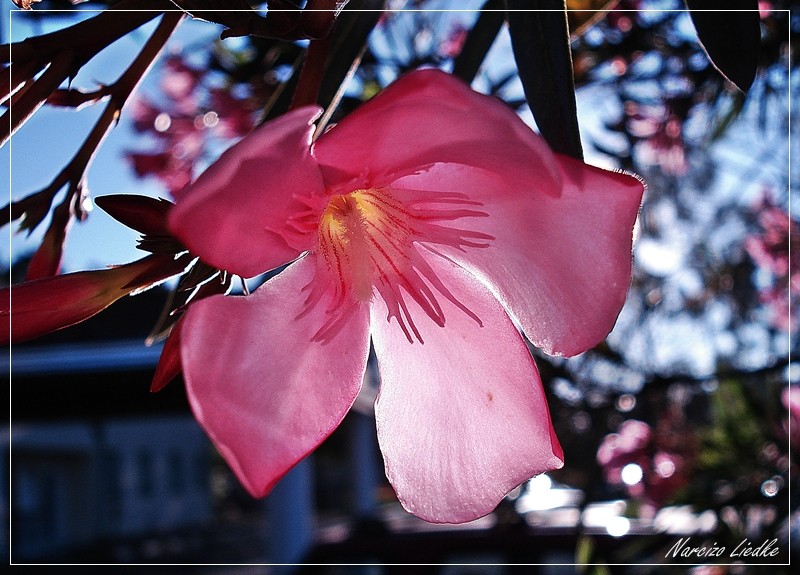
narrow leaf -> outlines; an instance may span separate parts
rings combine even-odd
[[[354,61],[359,58],[370,34],[380,19],[385,0],[351,0],[345,9],[340,12],[332,32],[332,45],[319,95],[318,103],[326,109],[334,99],[341,85],[347,78]]]
[[[684,0],[689,10],[700,41],[714,67],[727,79],[746,94],[754,80],[759,62],[760,40],[760,19],[757,0]]]
[[[541,134],[555,152],[567,155],[579,160],[583,160],[583,155],[577,118],[574,83],[565,0],[506,0],[508,11],[507,16],[514,55],[527,100]]]
[[[351,0],[339,14],[331,34],[330,51],[326,62],[326,66],[316,102],[326,109],[336,98],[343,81],[347,78],[354,63],[360,57],[367,38],[381,17],[386,0]],[[296,65],[294,73],[281,87],[274,101],[269,103],[259,123],[260,124],[283,114],[288,109],[297,86],[300,66]]]
[[[475,24],[468,34],[461,51],[455,59],[453,73],[469,84],[475,77],[485,57],[495,40],[505,20],[505,16],[502,10],[504,6],[504,0],[487,0]]]

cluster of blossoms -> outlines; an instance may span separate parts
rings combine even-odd
[[[611,485],[622,486],[630,496],[640,500],[652,511],[657,510],[670,501],[677,491],[687,484],[690,472],[692,457],[687,445],[683,445],[683,451],[679,452],[675,445],[675,437],[669,437],[673,430],[671,426],[668,432],[661,423],[654,431],[647,423],[636,420],[625,420],[616,432],[606,436],[598,449],[597,460],[602,467],[607,482]]]
[[[156,177],[171,194],[176,194],[193,179],[195,166],[207,155],[209,144],[216,140],[225,141],[241,138],[251,130],[257,108],[257,99],[247,96],[237,96],[237,92],[221,86],[209,85],[206,70],[191,66],[182,56],[172,55],[165,61],[160,86],[164,99],[157,105],[144,96],[136,97],[131,103],[131,114],[134,129],[140,133],[146,134],[155,140],[155,150],[146,152],[128,152],[127,157],[139,177],[150,176]]]
[[[789,297],[800,293],[800,262],[798,258],[800,253],[800,226],[790,218],[786,211],[772,202],[765,193],[754,207],[762,233],[749,235],[745,240],[745,249],[758,267],[770,276],[770,282],[760,290],[760,300],[769,306],[772,314],[772,323],[778,329],[784,331],[795,331],[799,325],[796,314],[790,315]]]
[[[648,106],[627,101],[625,108],[629,133],[633,139],[638,141],[635,147],[635,153],[639,163],[644,166],[657,166],[664,174],[674,176],[681,176],[686,174],[688,169],[686,158],[686,147],[683,136],[682,119],[675,114],[668,105],[656,106]]]
[[[800,386],[794,385],[786,386],[781,395],[781,400],[784,407],[789,412],[789,419],[784,422],[784,428],[790,438],[792,443],[796,450],[800,451]]]
[[[562,466],[563,454],[553,430],[540,378],[520,329],[531,342],[550,354],[575,355],[600,342],[613,326],[630,282],[632,231],[643,192],[642,182],[628,175],[597,169],[554,153],[503,102],[477,93],[450,75],[431,69],[407,74],[312,143],[317,106],[302,107],[262,126],[229,150],[192,184],[179,193],[169,217],[170,230],[190,251],[217,268],[248,278],[291,262],[288,267],[247,297],[213,296],[192,304],[181,322],[180,350],[187,391],[193,412],[244,485],[255,496],[264,496],[287,471],[315,448],[338,426],[359,393],[371,342],[377,357],[382,387],[374,411],[387,475],[405,509],[432,522],[463,522],[489,513],[506,493],[531,476]]]

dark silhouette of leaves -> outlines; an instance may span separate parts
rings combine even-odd
[[[754,80],[759,62],[760,40],[760,21],[757,0],[684,0],[689,10],[701,43],[715,68],[743,92],[747,93]]]
[[[453,74],[459,77],[467,83],[471,83],[478,71],[487,53],[496,39],[505,19],[505,15],[501,10],[505,7],[504,0],[487,0],[479,17],[474,26],[469,32],[459,55],[455,60]]]
[[[528,103],[542,135],[554,151],[581,160],[583,155],[577,118],[569,34],[565,4],[564,0],[507,0],[509,28],[515,57]]]

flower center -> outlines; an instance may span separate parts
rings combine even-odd
[[[331,196],[319,219],[316,250],[318,271],[306,302],[306,311],[328,296],[327,320],[313,339],[324,341],[333,336],[344,321],[348,307],[370,302],[373,297],[382,297],[389,310],[387,321],[395,318],[409,341],[424,341],[409,312],[406,297],[412,298],[437,325],[444,326],[445,318],[436,294],[443,296],[481,325],[480,319],[455,298],[439,279],[419,250],[437,245],[447,245],[461,249],[487,247],[493,237],[483,233],[454,227],[453,221],[463,218],[486,217],[487,213],[474,209],[482,205],[461,194],[368,188]]]
[[[398,253],[392,253],[393,246],[389,242],[390,234],[394,234],[400,246],[408,243],[407,230],[393,230],[391,225],[387,227],[383,211],[378,205],[378,197],[373,190],[357,190],[348,194],[332,196],[322,214],[318,231],[318,242],[319,252],[325,259],[329,269],[337,274],[339,279],[350,291],[352,296],[359,301],[367,302],[372,298],[375,275],[381,273],[381,260],[377,257],[382,255],[384,260],[403,256]]]

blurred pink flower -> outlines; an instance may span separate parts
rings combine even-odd
[[[461,53],[464,43],[466,40],[469,30],[465,25],[457,21],[452,27],[448,35],[440,44],[438,50],[440,55],[447,58],[455,58]]]
[[[606,436],[598,449],[597,456],[598,463],[602,466],[607,481],[612,484],[618,485],[623,483],[622,470],[626,465],[633,463],[638,464],[642,470],[648,466],[647,450],[651,441],[651,431],[650,426],[643,422],[636,420],[626,420],[620,427],[617,432]]]
[[[130,111],[129,116],[132,120],[134,129],[139,132],[145,132],[153,129],[155,124],[156,119],[160,113],[160,110],[148,100],[142,97],[133,97],[127,109]]]
[[[139,178],[150,175],[156,175],[172,195],[176,194],[192,180],[192,173],[193,163],[176,158],[172,152],[161,152],[159,153],[128,153],[128,160]]]
[[[215,131],[220,138],[241,138],[250,132],[253,127],[253,115],[258,109],[258,103],[254,100],[240,99],[233,96],[230,90],[213,88],[209,91],[211,99],[211,108],[217,116],[216,118]]]
[[[647,498],[656,508],[660,508],[670,502],[675,494],[689,482],[689,461],[681,455],[673,452],[657,451],[652,457],[652,467],[648,475],[646,490]]]
[[[616,432],[606,436],[598,449],[597,460],[602,467],[607,483],[617,486],[623,485],[630,496],[641,499],[652,508],[659,508],[668,503],[677,490],[686,485],[689,462],[687,456],[691,451],[691,441],[682,442],[680,449],[685,449],[686,453],[675,453],[674,437],[664,437],[677,433],[676,437],[683,435],[674,428],[674,418],[667,415],[654,431],[647,423],[636,420],[625,420]],[[625,468],[630,466],[630,470],[626,473]]]
[[[667,108],[649,106],[632,105],[626,109],[634,112],[629,118],[629,126],[633,136],[642,139],[637,145],[639,163],[644,165],[659,166],[662,172],[667,175],[680,176],[685,175],[688,169],[681,120]]]
[[[204,71],[189,66],[184,59],[176,55],[168,57],[164,65],[165,69],[160,84],[162,92],[183,112],[189,114],[193,113],[196,107],[194,94],[205,73]]]
[[[456,79],[435,69],[408,73],[310,145],[317,107],[303,107],[262,126],[229,150],[181,194],[170,218],[171,229],[191,251],[218,268],[249,278],[293,260],[290,266],[247,297],[211,297],[190,306],[181,329],[181,362],[194,414],[252,495],[263,497],[288,470],[314,449],[338,426],[359,393],[372,338],[381,377],[381,391],[374,410],[387,476],[406,510],[432,522],[463,522],[489,513],[508,491],[532,476],[561,466],[563,455],[550,420],[546,401],[535,364],[510,314],[532,342],[549,353],[572,355],[594,346],[608,334],[624,301],[630,278],[632,231],[644,185],[632,176],[605,171],[554,154],[503,102],[474,92]]]
[[[789,412],[789,419],[786,423],[787,430],[790,436],[791,441],[798,450],[800,450],[800,386],[791,385],[784,388],[782,392],[781,399],[785,409]]]
[[[610,7],[612,8],[605,16],[609,24],[614,27],[625,33],[629,32],[633,26],[632,15],[639,10],[641,4],[641,0],[621,0],[620,2],[616,2]]]
[[[790,219],[786,211],[772,203],[765,193],[754,208],[758,213],[758,220],[762,233],[749,235],[745,240],[744,247],[756,265],[768,271],[772,277],[772,284],[764,287],[760,290],[760,299],[772,309],[772,322],[775,327],[784,331],[793,331],[797,329],[798,321],[796,316],[790,316],[789,301],[790,294],[800,294],[800,225]]]
[[[137,176],[141,177],[152,176],[158,179],[174,197],[192,180],[195,167],[205,156],[210,143],[216,139],[228,140],[242,137],[252,130],[257,107],[254,100],[247,96],[236,96],[230,87],[207,87],[206,82],[206,71],[191,66],[181,56],[171,56],[165,62],[160,83],[162,98],[157,105],[144,97],[134,98],[131,104],[131,116],[135,130],[149,135],[155,142],[154,147],[146,151],[131,151],[126,155]]]

